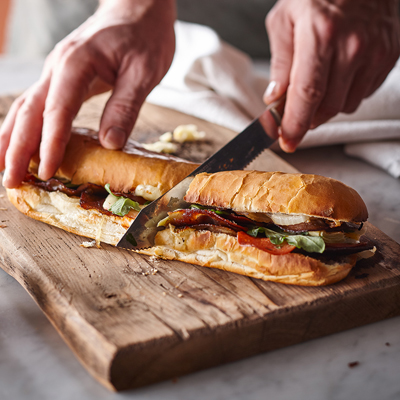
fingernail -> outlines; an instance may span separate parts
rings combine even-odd
[[[284,152],[285,151],[287,153],[292,153],[296,151],[298,143],[297,141],[288,139],[285,139],[281,137],[279,139],[280,146]]]
[[[275,94],[275,90],[277,85],[277,82],[275,81],[270,81],[265,92],[263,97],[267,100]]]
[[[292,139],[286,138],[283,136],[283,132],[281,128],[280,127],[278,131],[279,137],[279,142],[281,149],[287,153],[291,153],[295,152],[296,149],[299,143],[300,142],[296,139]]]
[[[4,187],[8,187],[7,184],[9,182],[7,182],[9,179],[9,174],[7,169],[6,169],[3,174],[3,176],[2,183]]]
[[[40,162],[38,169],[38,177],[43,180],[48,180],[44,178],[44,172],[45,172],[41,163]]]
[[[126,134],[125,131],[118,127],[114,127],[109,128],[104,138],[104,144],[105,142],[107,148],[112,149],[120,149],[124,147],[125,143]]]

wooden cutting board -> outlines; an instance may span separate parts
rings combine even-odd
[[[378,253],[374,258],[360,261],[347,278],[338,284],[321,288],[290,286],[257,280],[226,272],[172,261],[162,261],[105,245],[101,249],[80,247],[85,239],[27,218],[11,207],[1,187],[0,208],[0,259],[2,268],[17,280],[31,295],[87,370],[101,383],[112,390],[124,390],[177,376],[362,325],[400,314],[400,245],[368,223],[368,236],[377,243]],[[200,162],[233,136],[231,131],[177,112],[146,104],[132,136],[141,141],[155,141],[160,134],[181,124],[194,123],[207,133],[207,141],[183,145],[179,154]],[[106,98],[101,96],[87,103],[76,120],[76,125],[97,128],[100,110]],[[271,152],[265,152],[251,167],[262,169],[294,171],[292,167]],[[0,116],[7,111],[12,97],[0,99]]]

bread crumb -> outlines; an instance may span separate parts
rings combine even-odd
[[[0,207],[0,211],[6,211],[7,209],[8,208]]]
[[[349,368],[353,368],[359,365],[359,362],[357,361],[353,361],[355,362],[351,362],[348,364]]]
[[[83,244],[80,244],[80,247],[88,248],[92,247],[96,247],[96,241],[94,240],[92,241],[86,241],[81,243]]]
[[[4,224],[0,225],[0,228],[6,228],[8,226],[6,225],[2,225]]]
[[[162,291],[162,295],[165,296],[168,294],[164,291],[163,293]]]
[[[183,294],[178,294],[177,296],[180,298],[184,297],[183,296]]]

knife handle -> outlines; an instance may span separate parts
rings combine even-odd
[[[281,97],[269,105],[267,106],[267,110],[269,110],[276,122],[277,126],[280,126],[284,111],[286,100],[286,91]]]
[[[281,121],[283,116],[286,100],[286,91],[281,97],[272,103],[268,105],[266,109],[263,114],[259,118],[259,120],[267,134],[274,139],[278,139],[278,129],[281,124]]]

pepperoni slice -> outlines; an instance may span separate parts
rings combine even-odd
[[[250,235],[244,232],[238,232],[237,238],[239,245],[255,247],[263,251],[265,251],[271,254],[278,255],[288,254],[294,250],[296,246],[289,245],[286,241],[280,245],[275,245],[271,242],[269,238],[257,238]]]
[[[168,222],[173,225],[177,227],[199,225],[217,225],[233,229],[235,232],[248,230],[246,228],[240,225],[233,221],[231,221],[218,215],[214,212],[210,210],[204,209],[184,209],[182,210],[178,210],[169,214],[169,218]]]

